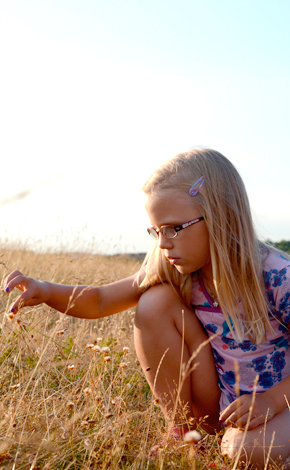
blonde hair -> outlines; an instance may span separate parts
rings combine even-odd
[[[219,152],[206,148],[204,149],[193,149],[187,152],[179,154],[159,167],[146,182],[142,189],[146,195],[157,195],[166,190],[175,190],[186,195],[191,198],[188,192],[191,186],[203,175],[205,183],[196,196],[192,198],[193,204],[198,207],[205,220],[209,234],[210,250],[214,283],[218,296],[219,303],[232,334],[241,342],[246,334],[256,343],[261,343],[266,337],[266,326],[272,331],[269,319],[269,308],[266,298],[262,270],[262,258],[269,250],[256,238],[248,198],[242,179],[232,163]],[[191,274],[181,274],[168,261],[156,242],[145,259],[146,274],[141,286],[146,289],[153,285],[163,282],[168,282],[175,288],[185,304],[190,306],[191,288]],[[239,300],[243,308],[243,314],[238,306]]]

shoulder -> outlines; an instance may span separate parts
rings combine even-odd
[[[266,291],[268,299],[272,312],[276,314],[283,322],[290,323],[290,259],[289,259],[281,253],[270,251],[268,255],[263,262],[263,273]]]
[[[283,255],[283,253],[277,252],[272,252],[270,251],[268,255],[264,258],[263,263],[263,270],[266,286],[268,282],[272,287],[279,286],[284,281],[290,281],[290,259]]]

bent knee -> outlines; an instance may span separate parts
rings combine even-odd
[[[235,458],[240,449],[242,444],[243,444],[243,431],[237,428],[228,428],[225,433],[222,440],[221,445],[221,452],[223,456],[227,456],[231,459]]]
[[[223,456],[227,456],[231,459],[237,459],[241,463],[253,464],[264,469],[265,459],[269,451],[271,454],[271,458],[277,458],[278,456],[275,451],[271,453],[271,448],[263,443],[261,443],[261,436],[254,433],[254,436],[250,431],[246,432],[237,428],[228,428],[223,437],[221,445],[221,452]]]
[[[165,315],[167,320],[169,320],[171,312],[182,309],[182,307],[187,308],[182,303],[181,299],[175,291],[173,287],[168,284],[160,284],[149,288],[143,293],[139,300],[136,311],[135,318],[135,326],[139,328],[143,325],[153,325],[157,320],[160,321]]]

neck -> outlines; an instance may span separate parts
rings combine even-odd
[[[213,279],[212,269],[210,273],[209,272],[205,273],[202,269],[201,271],[201,274],[204,285],[209,294],[212,298],[217,298],[217,293]]]

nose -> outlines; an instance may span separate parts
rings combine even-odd
[[[173,239],[168,239],[160,232],[159,231],[158,241],[158,245],[160,249],[167,249],[172,248],[173,244]]]

